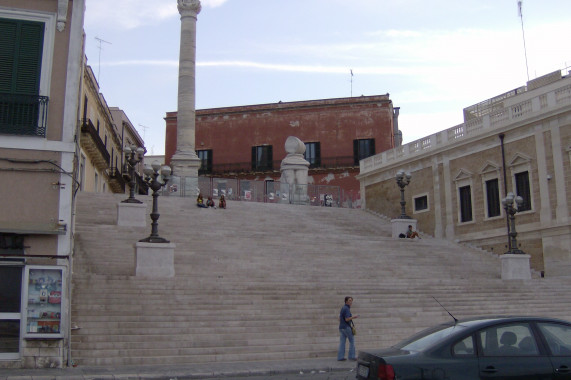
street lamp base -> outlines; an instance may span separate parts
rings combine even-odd
[[[512,249],[508,251],[503,254],[526,254],[525,252],[519,249]]]
[[[170,243],[170,241],[158,236],[150,236],[146,238],[139,240],[139,242],[154,243]]]
[[[130,203],[137,204],[141,204],[144,203],[134,198],[129,198],[120,202],[123,203]]]

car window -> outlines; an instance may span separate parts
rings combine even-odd
[[[552,355],[557,356],[567,356],[571,355],[571,327],[566,325],[551,323],[537,323],[540,329],[546,340]]]
[[[469,336],[464,339],[460,341],[453,345],[452,350],[453,355],[456,356],[473,356],[476,354],[475,353],[472,336]]]
[[[421,351],[444,339],[453,333],[463,330],[466,326],[458,325],[442,328],[436,331],[431,331],[426,334],[413,337],[414,339],[407,342],[403,345],[399,345],[401,349],[409,351]]]
[[[484,356],[527,356],[538,355],[539,351],[537,345],[530,328],[529,324],[525,323],[514,324],[495,326],[485,329],[479,332],[480,340]]]

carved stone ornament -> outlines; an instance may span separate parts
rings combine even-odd
[[[179,13],[187,12],[190,11],[196,14],[196,15],[200,13],[201,9],[201,5],[200,0],[177,0],[178,2],[178,9]]]
[[[69,1],[67,0],[58,0],[57,24],[57,30],[61,32],[65,29],[65,24],[66,26],[68,7]]]

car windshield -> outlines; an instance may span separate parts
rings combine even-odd
[[[395,346],[397,348],[408,351],[421,351],[444,339],[452,334],[466,329],[468,326],[460,324],[456,324],[454,325],[441,325],[425,330],[402,342]]]

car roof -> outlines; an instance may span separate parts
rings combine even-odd
[[[571,322],[560,319],[547,317],[529,316],[481,316],[479,317],[472,317],[458,320],[458,322],[452,322],[442,324],[444,325],[453,325],[454,323],[461,324],[468,326],[478,325],[480,326],[488,324],[494,324],[498,322],[507,322],[530,321],[545,321],[561,323],[571,323]]]

